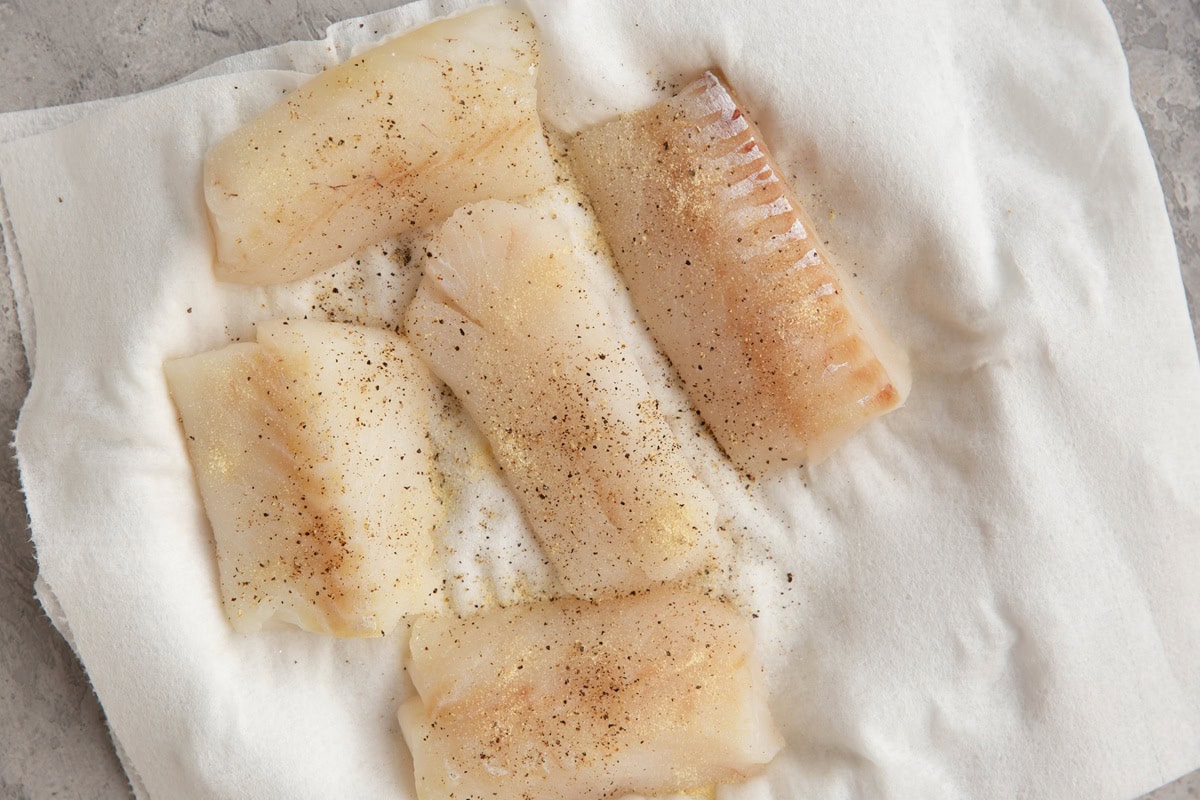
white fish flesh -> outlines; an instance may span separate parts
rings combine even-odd
[[[428,248],[424,277],[407,315],[407,335],[435,373],[450,386],[488,440],[565,592],[584,598],[626,592],[697,572],[716,551],[715,500],[696,476],[658,408],[643,374],[612,329],[606,310],[590,292],[573,251],[566,224],[512,203],[488,201],[460,209],[442,228]]]
[[[216,274],[222,280],[253,284],[272,284],[296,280],[336,265],[361,248],[388,237],[445,219],[461,204],[492,197],[513,199],[539,191],[554,180],[554,167],[536,111],[537,44],[533,24],[526,14],[498,6],[490,6],[426,25],[376,47],[318,75],[214,146],[206,157],[204,173],[205,196],[217,244]]]
[[[630,793],[657,794],[738,781],[759,771],[783,746],[771,716],[761,668],[755,658],[750,625],[730,607],[716,600],[678,588],[660,587],[643,594],[593,604],[570,598],[499,610],[463,619],[452,617],[422,618],[414,622],[406,667],[418,693],[398,711],[402,732],[413,756],[419,800],[451,798],[502,800],[600,800]]]
[[[725,84],[710,71],[665,102],[583,131],[573,141],[570,154],[576,174],[589,197],[641,316],[682,378],[691,399],[728,455],[744,470],[755,473],[783,466],[818,462],[867,421],[902,405],[911,383],[906,356],[886,336],[845,275],[830,261],[799,201],[768,152],[760,132]]]
[[[238,632],[256,631],[270,621],[291,623],[311,631],[344,636],[384,635],[406,615],[432,610],[442,578],[435,562],[435,530],[442,516],[427,426],[439,397],[438,384],[403,338],[391,332],[331,323],[292,320],[259,323],[256,343],[242,343],[165,363],[168,385],[182,421],[189,452],[216,542],[221,590],[227,615]]]

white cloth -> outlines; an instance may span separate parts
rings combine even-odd
[[[543,39],[543,104],[547,119],[568,129],[654,100],[656,84],[717,64],[739,90],[839,258],[912,358],[915,383],[909,405],[864,431],[821,467],[767,481],[748,497],[717,468],[706,468],[740,536],[733,578],[754,611],[778,717],[789,745],[764,776],[721,798],[1131,798],[1200,765],[1200,374],[1161,190],[1133,107],[1119,40],[1100,0],[862,3],[851,0],[609,0],[532,0]],[[17,450],[41,572],[39,595],[84,662],[140,798],[412,798],[411,770],[393,714],[408,688],[399,661],[404,637],[342,642],[297,631],[235,636],[221,615],[212,544],[160,367],[162,359],[218,346],[264,317],[305,312],[327,300],[328,277],[270,291],[216,284],[200,185],[205,148],[314,72],[371,42],[456,6],[419,4],[332,27],[325,41],[292,44],[227,60],[180,83],[119,102],[0,117],[0,218],[34,382],[17,428]],[[371,264],[396,264],[378,247]]]

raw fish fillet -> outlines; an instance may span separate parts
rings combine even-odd
[[[402,705],[398,718],[413,757],[419,799],[484,798],[491,800],[598,800],[633,793],[656,794],[745,779],[771,760],[783,745],[770,714],[761,668],[755,660],[750,626],[735,611],[718,601],[677,588],[660,587],[644,594],[596,603],[567,599],[513,607],[468,618],[421,618],[413,626],[407,670],[419,694]]]
[[[719,78],[709,72],[667,101],[581,132],[571,144],[572,164],[593,205],[641,316],[683,379],[691,399],[728,455],[747,472],[820,461],[866,422],[901,405],[911,384],[906,357],[887,337],[841,271],[829,260],[800,204],[771,157],[758,130]]]
[[[332,267],[363,247],[393,235],[443,219],[464,203],[492,197],[513,199],[538,191],[554,180],[553,165],[537,114],[535,90],[537,47],[533,24],[525,14],[498,6],[488,6],[450,19],[434,22],[378,46],[319,75],[214,146],[205,160],[205,195],[217,244],[216,276],[223,280],[254,284],[284,283]]]
[[[449,384],[489,442],[565,592],[584,597],[628,591],[695,572],[713,555],[715,500],[694,473],[659,410],[642,373],[611,328],[605,309],[589,292],[563,222],[550,220],[525,207],[489,200],[457,211],[431,243],[423,280],[407,316],[408,336],[436,374]]]
[[[426,427],[439,396],[438,384],[403,338],[391,332],[331,323],[289,320],[258,323],[256,343],[242,343],[165,363],[168,385],[182,419],[190,455],[216,542],[221,589],[227,615],[238,632],[256,631],[271,619],[338,636],[379,636],[389,631],[405,615],[430,610],[442,577],[434,564],[434,532],[443,514],[435,484],[435,466]]]

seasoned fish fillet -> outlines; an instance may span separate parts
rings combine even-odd
[[[597,603],[566,599],[496,611],[469,618],[422,618],[413,625],[407,668],[418,694],[399,709],[400,726],[413,756],[418,797],[422,800],[485,798],[492,800],[598,800],[633,793],[657,794],[743,779],[768,763],[783,746],[768,709],[768,702],[748,623],[722,602],[676,588],[660,587],[644,594]]]
[[[517,205],[492,200],[458,210],[430,245],[423,280],[407,316],[408,335],[434,372],[451,387],[488,440],[565,592],[584,597],[628,591],[688,574],[700,568],[716,543],[714,524],[715,500],[695,475],[656,405],[643,374],[612,331],[604,307],[591,295],[573,253],[564,224]]]
[[[759,132],[718,77],[709,72],[667,101],[583,131],[572,141],[571,156],[575,171],[589,197],[641,315],[682,378],[693,402],[726,452],[743,469],[757,473],[777,466],[818,462],[866,422],[901,405],[910,385],[907,362],[822,248],[805,213],[771,157]]]
[[[378,46],[319,75],[214,146],[204,162],[205,195],[217,244],[216,276],[225,281],[271,285],[301,278],[335,265],[363,247],[401,232],[443,219],[464,203],[492,197],[513,199],[538,191],[553,180],[553,165],[536,112],[536,41],[533,24],[525,14],[497,6],[488,6],[450,19],[434,22]]]
[[[256,631],[272,618],[313,631],[343,636],[377,636],[386,633],[405,615],[429,610],[441,577],[434,564],[434,531],[442,515],[426,425],[439,395],[436,382],[402,337],[390,332],[331,323],[290,320],[259,323],[256,343],[242,343],[164,364],[169,387],[181,417],[192,462],[217,545],[221,590],[227,615],[236,631]]]

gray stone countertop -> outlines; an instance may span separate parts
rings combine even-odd
[[[328,22],[389,8],[401,0],[172,0],[0,0],[0,112],[56,105],[134,93],[170,82],[222,57],[290,40],[320,37]],[[37,605],[32,589],[36,568],[15,464],[6,456],[0,459],[0,798],[126,798],[131,796],[104,724],[102,712],[78,661]],[[1133,95],[1155,157],[1176,238],[1194,330],[1200,326],[1200,0],[1107,0],[1128,56]],[[28,374],[9,292],[0,301],[0,427],[11,431],[28,388]],[[1143,798],[1149,800],[1200,798],[1200,770]]]

